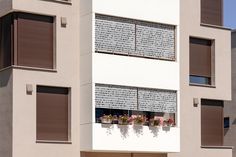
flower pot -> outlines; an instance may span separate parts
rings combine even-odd
[[[112,124],[112,119],[102,118],[101,119],[101,123],[104,124]]]
[[[118,120],[118,124],[121,125],[129,125],[129,122],[127,121]]]

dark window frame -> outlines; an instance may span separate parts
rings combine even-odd
[[[11,29],[8,33],[12,34],[10,36],[11,40],[9,44],[10,44],[9,50],[7,50],[7,52],[0,52],[0,66],[0,70],[3,69],[10,67],[18,67],[34,69],[42,69],[55,70],[56,68],[56,16],[45,15],[28,13],[22,12],[12,12],[0,18],[0,21],[5,18],[8,17],[11,22]],[[51,24],[52,22],[52,36],[50,37],[52,41],[51,48],[52,46],[52,55],[50,51],[51,59],[50,63],[51,65],[50,67],[46,66],[24,65],[19,65],[18,62],[18,42],[19,44],[18,37],[18,21],[19,17],[21,17],[24,16],[29,19],[34,20],[35,20],[38,22],[42,21],[49,22],[45,19],[47,18],[49,19],[50,18],[52,19]],[[3,61],[2,61],[4,58],[2,60],[1,54],[4,53],[11,56],[7,59],[10,60],[10,64],[4,65]],[[1,47],[2,47],[0,42],[0,51],[1,51]],[[46,63],[41,63],[42,65]],[[1,36],[1,32],[0,33]]]
[[[204,38],[200,37],[190,36],[189,39],[189,85],[199,86],[208,87],[215,87],[215,40],[213,39]],[[208,74],[208,76],[200,74],[192,74],[191,70],[193,69],[190,67],[195,65],[191,65],[191,46],[192,42],[194,44],[204,45],[208,45],[210,48],[210,61],[209,66],[210,64],[210,74]]]
[[[71,120],[71,88],[69,87],[50,86],[46,85],[37,85],[36,88],[37,91],[35,92],[37,93],[36,96],[36,142],[39,143],[60,143],[71,144],[72,133]],[[38,114],[37,107],[38,109],[37,102],[38,97],[37,94],[40,93],[57,94],[63,94],[67,95],[68,102],[67,103],[67,122],[67,131],[68,137],[67,135],[67,140],[63,140],[47,139],[38,139],[37,134],[38,130],[37,127],[38,117],[37,119]],[[54,90],[53,92],[49,89],[53,89]],[[63,90],[65,91],[62,91]]]
[[[224,101],[220,100],[205,99],[201,99],[201,145],[204,146],[223,146],[224,138],[224,114],[223,110],[224,106]],[[219,127],[217,131],[215,124],[215,120],[212,124],[207,123],[207,124],[203,122],[206,122],[206,117],[208,118],[208,122],[212,122],[212,118],[214,121],[214,115],[216,119],[219,118],[222,120],[218,122],[219,125],[219,122],[221,126],[219,134]],[[215,137],[219,138],[217,142],[215,139],[216,139]],[[206,111],[211,112],[208,114],[206,114]],[[218,114],[220,117],[216,117]],[[216,112],[217,114],[213,114],[214,111],[214,113]],[[214,132],[218,131],[217,134]],[[206,126],[207,126],[207,128],[203,128]],[[220,111],[221,115],[219,115],[219,114]],[[208,132],[211,131],[213,132]],[[204,110],[204,114],[203,112]],[[219,135],[220,133],[220,137]]]

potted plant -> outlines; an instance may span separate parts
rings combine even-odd
[[[155,117],[149,120],[149,126],[160,126],[161,124],[161,118],[160,117],[156,117],[155,115]]]
[[[111,115],[106,115],[104,114],[101,118],[100,116],[101,123],[104,124],[111,124],[113,120],[113,116],[110,114]]]
[[[174,126],[174,120],[171,118],[164,120],[163,123],[164,128],[165,127],[169,127]]]
[[[136,125],[143,125],[146,121],[146,116],[144,115],[133,115],[132,118],[133,124]]]
[[[132,120],[129,116],[125,114],[126,115],[123,115],[119,116],[118,120],[118,124],[121,125],[128,125]]]

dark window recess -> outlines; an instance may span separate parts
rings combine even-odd
[[[223,0],[201,0],[201,22],[204,23],[213,25],[217,25],[222,26],[223,24]]]
[[[15,65],[42,68],[53,69],[53,47],[54,43],[53,38],[53,21],[54,21],[53,17],[24,13],[15,12],[7,15],[1,18],[0,19],[0,37],[1,35],[0,44],[0,68],[4,68],[8,66]]]
[[[37,140],[43,140],[64,141],[68,141],[69,139],[69,110],[68,97],[69,93],[68,88],[51,87],[43,86],[37,86]]]
[[[0,69],[5,68],[12,65],[13,53],[12,55],[13,49],[13,30],[13,15],[11,14],[9,15],[7,15],[1,18],[0,19]]]
[[[206,84],[210,85],[212,80],[211,81],[212,69],[212,41],[210,40],[195,38],[190,37],[190,62],[190,83],[199,84]]]
[[[226,129],[230,127],[230,118],[229,117],[225,117],[224,120],[224,128],[226,128]]]
[[[223,101],[215,100],[210,100],[202,99],[201,102],[201,142],[202,146],[222,146],[223,144],[223,139],[224,135],[223,128],[224,127],[223,120]]]

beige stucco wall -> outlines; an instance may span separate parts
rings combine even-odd
[[[180,11],[180,105],[181,111],[180,115],[181,119],[181,149],[180,153],[172,154],[168,154],[168,157],[200,157],[198,156],[207,157],[231,157],[232,154],[231,149],[201,149],[201,104],[199,104],[197,108],[193,106],[193,98],[198,98],[200,103],[200,99],[203,98],[225,100],[231,100],[231,63],[230,56],[231,58],[230,41],[230,31],[228,30],[204,26],[200,26],[200,0],[180,0]],[[215,88],[193,86],[189,86],[189,38],[190,36],[215,40]]]
[[[225,129],[224,144],[225,145],[229,145],[234,146],[233,152],[233,156],[236,157],[236,152],[235,148],[236,144],[236,113],[235,115],[236,111],[236,67],[236,32],[232,32],[232,52],[231,56],[232,66],[232,101],[227,101],[225,102],[224,115],[225,117],[229,117],[230,119],[230,127],[229,129]]]
[[[79,141],[79,97],[80,99],[79,85],[79,15],[78,11],[79,5],[79,1],[72,1],[73,5],[54,2],[35,0],[29,0],[25,1],[19,0],[13,0],[13,10],[22,11],[35,13],[56,16],[56,24],[55,28],[56,32],[56,49],[55,53],[56,67],[55,71],[48,71],[32,69],[13,68],[13,112],[13,157],[24,157],[28,156],[37,157],[66,157],[64,156],[73,157],[79,157],[80,146]],[[71,88],[71,140],[72,144],[36,143],[36,85],[47,85],[52,86],[67,87]],[[33,84],[33,91],[32,95],[26,93],[26,84]],[[67,17],[67,27],[61,27],[61,17]]]
[[[0,0],[0,17],[6,14],[12,10],[12,0]]]
[[[10,69],[5,69],[7,70],[0,71],[0,156],[3,157],[12,157],[12,70]]]

